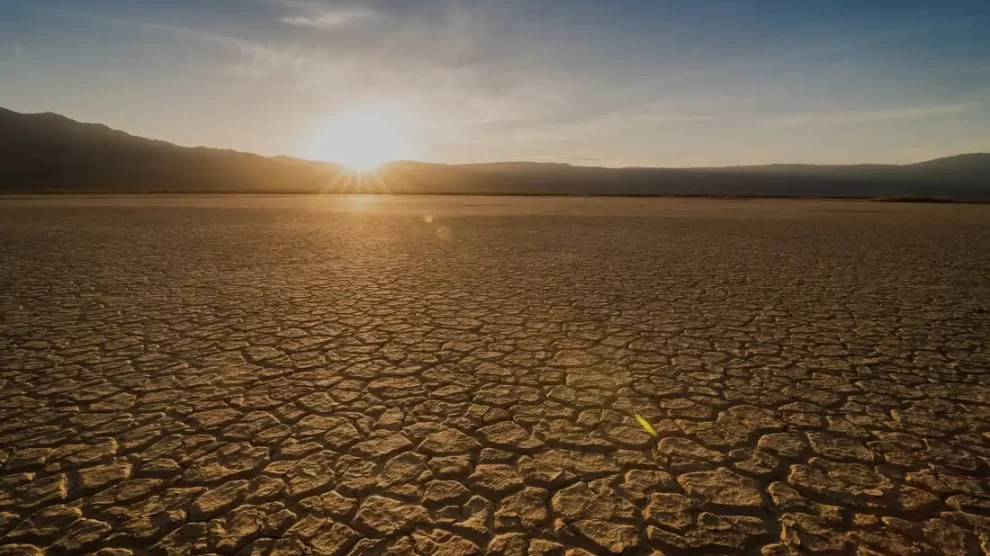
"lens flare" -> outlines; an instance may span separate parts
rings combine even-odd
[[[655,429],[642,415],[636,414],[635,417],[638,422],[643,429],[648,433],[654,437],[658,437],[658,433]]]

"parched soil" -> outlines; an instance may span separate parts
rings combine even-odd
[[[821,201],[416,197],[157,197],[13,198],[0,199],[0,555],[23,554],[440,554],[983,554],[990,549],[990,207]],[[637,414],[655,428],[656,438],[639,425]]]

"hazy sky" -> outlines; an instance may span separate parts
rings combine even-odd
[[[286,0],[0,0],[0,106],[23,112],[48,111],[186,145],[207,145],[262,153],[334,157],[314,151],[312,138],[348,112],[383,106],[401,118],[422,159],[435,161],[550,160],[592,165],[694,166],[786,162],[907,162],[990,148],[990,1],[912,0],[725,0],[493,0],[487,1],[405,0],[361,2]]]

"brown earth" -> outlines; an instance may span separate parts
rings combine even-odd
[[[146,197],[5,198],[0,206],[0,554],[375,554],[569,554],[604,553],[723,554],[982,554],[990,550],[990,207],[823,201],[385,197]],[[655,439],[636,424],[636,413],[646,418],[660,434]]]

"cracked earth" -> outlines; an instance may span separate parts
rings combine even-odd
[[[501,198],[97,197],[0,200],[0,554],[441,554],[986,554],[990,548],[990,207],[852,202]],[[657,439],[637,425],[637,413],[656,427]]]

